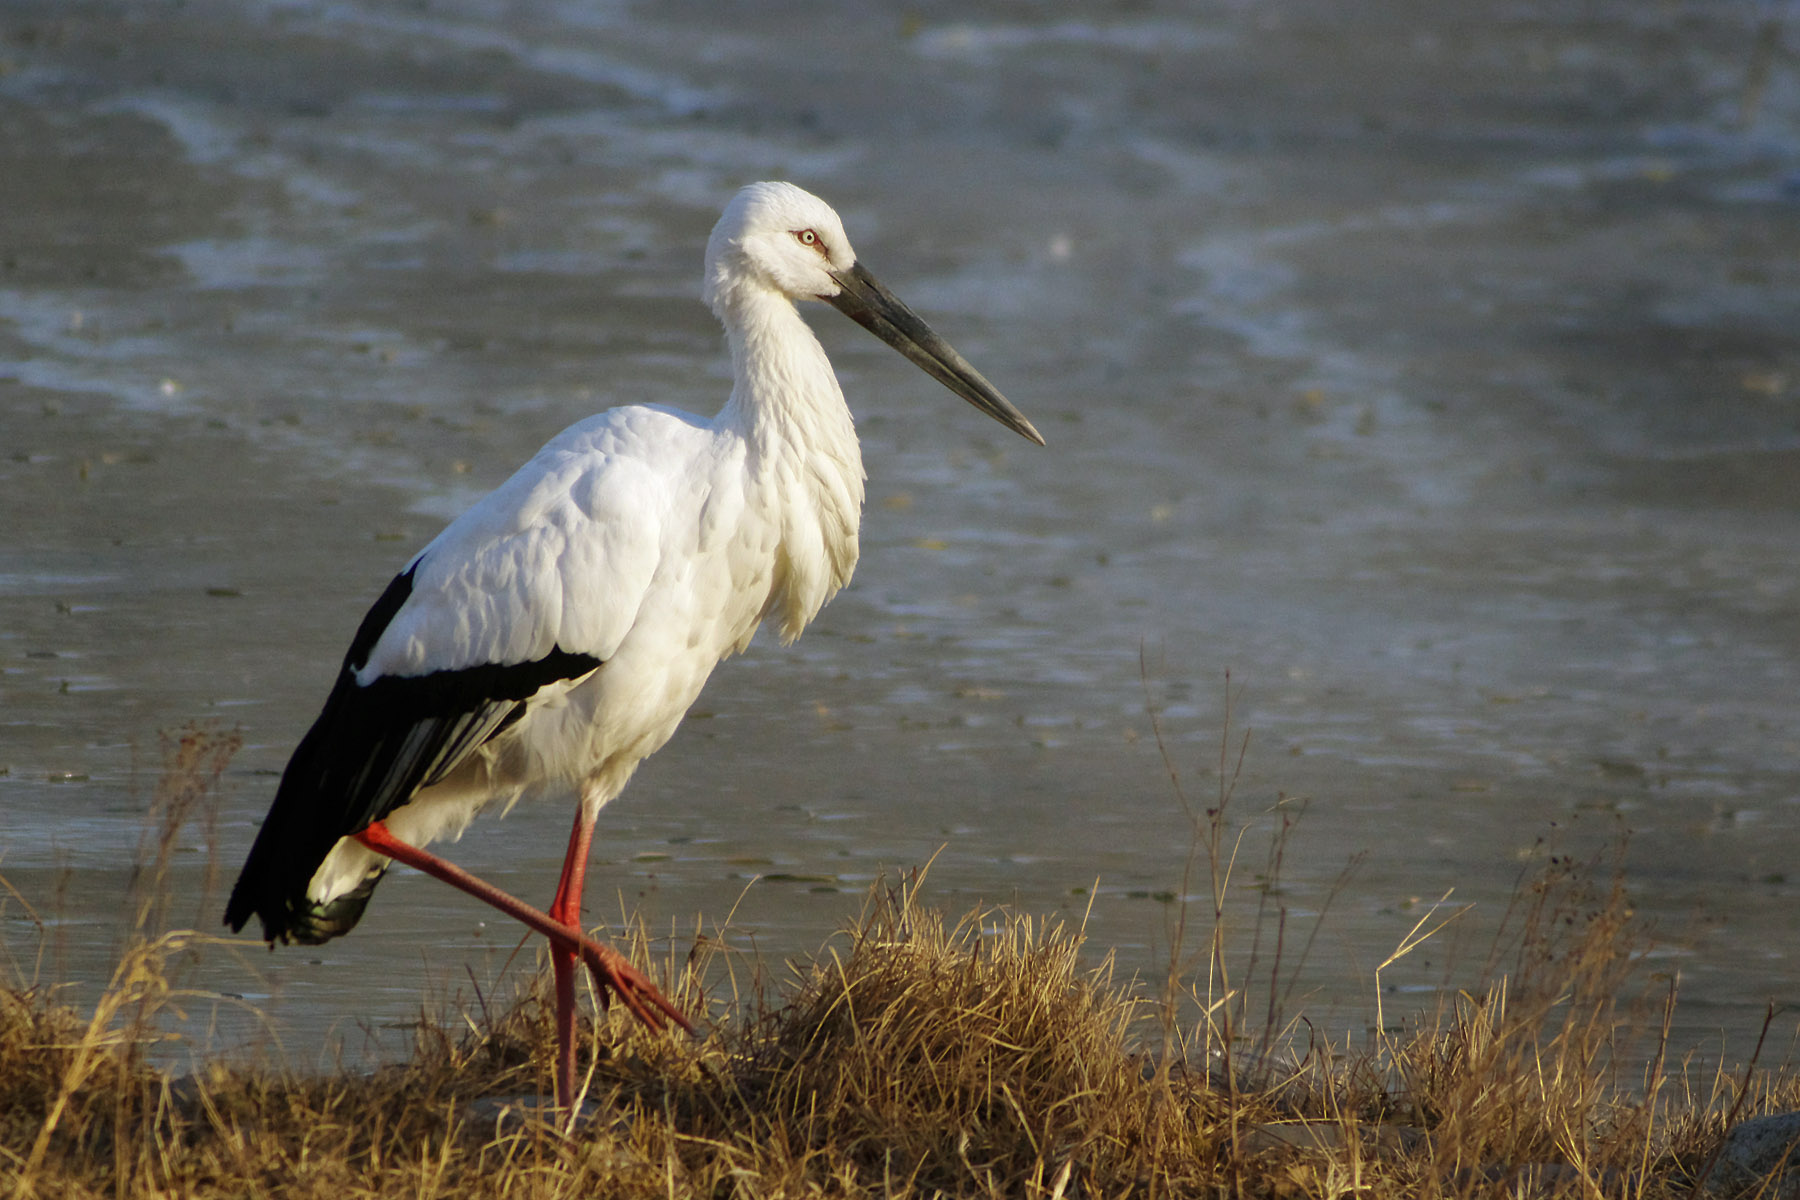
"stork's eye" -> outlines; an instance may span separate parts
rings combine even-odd
[[[814,230],[808,229],[794,231],[794,236],[804,245],[824,253],[823,243]]]

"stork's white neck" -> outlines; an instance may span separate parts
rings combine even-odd
[[[791,640],[852,574],[858,555],[858,532],[865,476],[853,422],[832,367],[815,335],[786,296],[770,291],[741,287],[720,310],[732,350],[735,382],[731,396],[716,421],[745,439],[752,474],[779,522],[781,544],[771,615],[778,617],[782,639]]]
[[[772,448],[772,441],[810,440],[838,425],[849,428],[848,412],[834,373],[821,345],[792,302],[778,293],[743,288],[723,314],[733,360],[734,386],[726,408],[733,424],[762,448]]]

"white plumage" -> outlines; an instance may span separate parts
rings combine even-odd
[[[561,984],[576,955],[604,954],[578,935],[581,876],[594,815],[623,788],[639,761],[667,742],[718,661],[742,650],[765,618],[790,642],[849,579],[856,564],[864,472],[850,414],[826,356],[793,302],[814,297],[833,303],[975,405],[1027,437],[1042,441],[1022,415],[859,265],[835,212],[796,186],[763,182],[742,189],[719,220],[706,249],[705,298],[727,330],[736,380],[729,400],[710,421],[658,405],[618,408],[572,425],[423,549],[366,617],[320,718],[294,755],[226,913],[235,929],[257,914],[269,940],[319,941],[349,931],[391,857],[461,831],[480,809],[543,786],[572,786],[580,796],[575,835],[548,929]],[[595,967],[630,1003],[649,987]],[[572,1075],[572,1049],[565,1044],[558,1088]]]

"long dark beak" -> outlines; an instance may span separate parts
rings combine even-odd
[[[1045,441],[1028,419],[951,346],[878,281],[858,262],[845,271],[831,273],[842,289],[825,300],[876,335],[946,387],[995,420],[1041,446]]]

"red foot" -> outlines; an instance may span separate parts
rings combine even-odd
[[[666,1027],[665,1017],[691,1035],[695,1032],[691,1021],[622,955],[585,937],[576,930],[570,930],[576,940],[574,946],[594,978],[604,1005],[609,991],[616,993],[634,1017],[651,1029],[660,1031]]]

